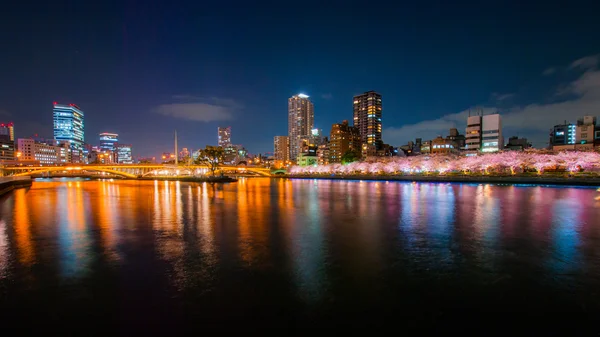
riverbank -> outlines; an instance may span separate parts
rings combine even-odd
[[[384,181],[428,182],[443,182],[466,183],[516,184],[556,185],[580,186],[596,186],[600,187],[600,177],[580,176],[531,176],[527,175],[517,176],[502,176],[480,175],[286,175],[281,177],[297,179],[318,179],[341,180],[361,180]]]
[[[29,187],[32,185],[32,181],[31,177],[0,177],[0,196],[1,196],[13,190],[18,188]]]

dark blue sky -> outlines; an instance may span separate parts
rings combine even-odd
[[[316,125],[328,132],[332,123],[351,118],[352,96],[370,89],[383,94],[384,141],[399,146],[422,132],[424,138],[454,125],[464,131],[463,115],[453,115],[477,105],[531,119],[530,107],[551,105],[552,111],[544,120],[548,125],[521,128],[517,118],[507,119],[507,132],[533,138],[538,146],[543,146],[543,132],[562,119],[571,119],[589,110],[574,108],[561,114],[554,104],[575,101],[586,93],[556,97],[556,93],[581,79],[586,74],[596,74],[600,34],[599,6],[594,1],[524,4],[519,1],[482,1],[470,4],[445,1],[421,1],[416,4],[395,4],[391,2],[243,2],[165,2],[149,4],[139,1],[95,3],[80,1],[36,5],[4,5],[0,18],[2,49],[0,55],[0,119],[14,121],[17,138],[37,134],[52,137],[52,101],[78,104],[85,112],[86,142],[96,144],[98,131],[119,132],[122,142],[134,144],[134,155],[157,155],[172,148],[172,130],[178,129],[180,145],[195,148],[216,143],[217,125],[231,125],[233,142],[245,145],[252,153],[271,151],[273,136],[287,134],[287,97],[300,92],[310,95],[314,103]],[[590,57],[580,68],[572,62],[585,57]],[[423,121],[432,121],[428,128]]]

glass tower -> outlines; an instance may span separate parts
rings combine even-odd
[[[69,141],[72,150],[77,150],[80,154],[83,150],[84,138],[84,112],[79,107],[74,104],[65,105],[54,102],[53,114],[54,124],[54,139],[58,141]]]

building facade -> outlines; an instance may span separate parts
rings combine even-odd
[[[28,162],[36,161],[43,165],[56,165],[70,163],[71,161],[71,150],[69,142],[60,142],[53,140],[38,140],[27,138],[21,138],[17,140],[18,160]]]
[[[115,162],[121,164],[132,164],[133,162],[132,152],[132,148],[131,144],[115,144],[115,154],[116,158]]]
[[[460,149],[456,142],[453,140],[439,136],[431,141],[430,148],[430,152],[436,154],[459,154]]]
[[[489,115],[485,115],[469,116],[467,120],[465,147],[467,154],[475,154],[479,152],[496,152],[502,150],[504,146],[503,143],[502,129],[501,116],[498,114],[491,114]]]
[[[231,128],[230,126],[228,127],[218,127],[218,146],[225,148],[231,145]]]
[[[576,141],[576,125],[565,121],[564,124],[555,125],[551,131],[550,136],[550,147],[552,148],[555,146],[573,145]]]
[[[290,159],[290,145],[288,136],[274,136],[274,160],[283,163],[287,163]]]
[[[7,123],[0,123],[0,136],[8,136],[8,138],[9,140],[14,142],[15,141],[14,134],[14,124],[11,122]]]
[[[103,132],[105,133],[99,133],[99,148],[103,151],[115,151],[115,144],[118,143],[118,134],[114,133]]]
[[[68,141],[72,151],[72,162],[80,162],[83,156],[84,136],[84,112],[79,107],[74,104],[65,105],[54,102],[53,114],[54,126],[54,140],[59,141]]]
[[[517,151],[522,151],[530,148],[533,146],[528,142],[527,138],[519,138],[515,136],[509,138],[507,143],[505,147],[506,150]]]
[[[595,139],[596,117],[592,116],[585,116],[582,118],[578,119],[575,131],[575,144],[593,144]]]
[[[378,93],[374,91],[369,91],[359,95],[354,96],[353,103],[353,126],[357,128],[359,132],[362,144],[366,144],[368,148],[372,148],[376,150],[380,150],[383,144],[382,139],[382,96]]]
[[[301,94],[292,96],[288,100],[288,131],[290,154],[290,161],[296,161],[301,151],[301,147],[304,140],[311,138],[311,132],[314,127],[314,104],[309,100],[307,95]]]
[[[331,130],[329,141],[329,163],[341,163],[344,154],[349,151],[354,151],[360,157],[362,149],[361,143],[362,144],[360,133],[358,128],[349,125],[348,121],[345,120],[341,123],[333,124]]]

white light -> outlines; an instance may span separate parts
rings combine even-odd
[[[298,97],[303,98],[307,98],[310,96],[301,93],[297,95]]]

